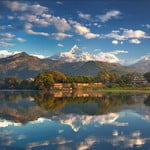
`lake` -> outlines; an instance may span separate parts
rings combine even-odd
[[[139,149],[146,150],[150,149],[150,94],[134,93],[110,93],[88,92],[84,93],[80,91],[73,93],[68,93],[56,92],[51,94],[32,91],[0,91],[0,150],[72,150],[102,150]]]

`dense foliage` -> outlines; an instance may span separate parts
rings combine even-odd
[[[18,79],[15,77],[9,77],[4,80],[0,80],[0,89],[33,89],[46,90],[50,90],[56,82],[57,83],[72,83],[72,85],[76,84],[77,83],[96,83],[100,82],[107,87],[113,87],[111,88],[122,86],[131,85],[135,77],[135,74],[131,74],[121,75],[115,72],[110,72],[106,70],[101,70],[98,74],[97,76],[80,76],[66,75],[60,72],[56,71],[46,71],[41,73],[37,76],[31,80],[31,79],[22,80]],[[150,72],[144,74],[144,78],[149,82],[150,82]]]
[[[3,79],[5,80],[0,80],[0,89],[35,89],[35,86],[33,82],[29,80],[21,80],[15,77],[9,77],[7,78]]]
[[[44,89],[48,89],[49,90],[55,82],[53,76],[53,75],[48,72],[44,72],[44,73],[39,74],[35,79],[34,83],[37,88],[41,90]]]
[[[148,72],[144,74],[144,78],[149,82],[150,82],[150,72]]]

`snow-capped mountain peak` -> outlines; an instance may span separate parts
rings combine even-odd
[[[51,59],[64,60],[69,62],[80,61],[87,61],[88,58],[87,58],[89,54],[86,52],[84,52],[81,50],[80,49],[77,45],[74,45],[69,51],[65,52],[61,52],[58,54],[51,57]]]
[[[143,60],[144,61],[150,61],[150,55],[146,56],[145,56]]]
[[[150,70],[150,54],[143,56],[136,62],[136,63],[131,65],[131,67],[135,67],[135,68],[139,69],[144,72],[149,72]]]
[[[72,53],[72,54],[80,51],[81,52],[80,48],[76,45],[75,45],[71,48],[70,53]]]
[[[124,53],[126,52],[122,50],[118,50],[111,52],[100,52],[96,54],[92,54],[88,52],[84,51],[83,51],[76,45],[74,45],[69,51],[65,52],[60,52],[60,53],[55,55],[49,58],[57,60],[63,60],[68,62],[72,62],[85,61],[85,62],[88,61],[100,61],[112,63],[118,63],[120,61],[118,57],[115,55],[118,55],[120,53]]]

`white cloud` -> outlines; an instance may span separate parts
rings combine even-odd
[[[112,43],[112,44],[117,45],[118,45],[119,42],[117,40],[113,40]]]
[[[86,14],[81,12],[78,12],[78,14],[79,18],[87,20],[90,20],[91,16],[90,14]]]
[[[14,46],[14,44],[7,41],[9,41],[14,40],[12,39],[16,36],[14,34],[8,33],[0,33],[0,45],[4,47],[13,46]]]
[[[32,26],[33,28],[32,24],[28,23],[26,24],[25,25],[25,32],[29,34],[38,35],[45,36],[49,36],[49,34],[45,32],[36,32],[32,30]]]
[[[86,33],[85,36],[86,39],[91,39],[99,37],[99,34],[91,33]]]
[[[128,42],[135,44],[140,44],[142,42],[140,40],[136,39],[132,39]]]
[[[75,28],[75,32],[79,34],[79,35],[83,35],[84,37],[88,39],[92,39],[101,36],[98,34],[92,33],[89,28],[86,27],[75,21],[70,21],[70,22],[73,26]]]
[[[114,30],[110,33],[102,36],[104,37],[102,38],[111,38],[117,40],[122,40],[120,41],[124,40],[133,39],[137,39],[150,38],[150,36],[145,33],[144,31],[140,30],[125,29],[121,29],[119,30]]]
[[[63,40],[65,38],[69,38],[73,36],[74,35],[58,32],[60,33],[52,33],[51,36],[57,40]]]
[[[99,28],[102,26],[100,24],[95,22],[94,24],[93,22],[93,25]]]
[[[39,25],[43,27],[51,26],[51,25],[55,26],[55,28],[59,31],[64,32],[70,30],[71,28],[66,19],[64,18],[56,17],[50,14],[43,14],[40,16],[33,15],[27,14],[23,16],[19,16],[18,18],[23,21],[27,21],[28,22],[36,24],[34,25]]]
[[[39,16],[26,14],[27,15],[21,16],[19,16],[18,19],[22,21],[26,21],[32,23],[37,24],[41,26],[45,27],[49,25],[49,21],[48,23],[45,19],[41,18],[43,19],[39,18]]]
[[[121,61],[116,55],[120,54],[121,53],[128,53],[125,51],[112,51],[110,52],[101,52],[97,54],[94,54],[93,56],[93,60],[101,61],[105,62],[114,63],[121,63],[122,59]]]
[[[4,58],[9,56],[14,55],[20,52],[17,51],[13,52],[11,52],[7,50],[0,50],[0,58]]]
[[[117,10],[111,10],[113,11],[108,11],[107,13],[103,15],[99,15],[97,16],[101,21],[102,22],[106,22],[111,19],[114,18],[118,18],[121,14],[121,12]]]
[[[0,30],[11,29],[13,28],[12,25],[8,24],[9,25],[4,25],[0,26]]]
[[[30,54],[33,56],[37,57],[41,59],[44,59],[48,57],[49,56],[46,56],[38,54]]]
[[[120,35],[120,31],[115,31],[117,30],[113,31],[112,32],[107,34],[102,37],[107,38],[111,38],[117,40],[124,40],[126,38],[122,35]]]
[[[124,37],[127,38],[150,38],[150,36],[147,36],[145,32],[141,30],[135,30],[129,29],[131,30],[127,29],[124,29],[123,34]]]
[[[49,19],[50,23],[54,24],[54,25],[58,31],[63,32],[70,30],[71,28],[66,19],[58,17],[54,17],[54,15],[50,20]]]
[[[36,32],[30,29],[25,31],[29,34],[38,35],[45,36],[49,36],[49,34],[44,32]]]
[[[128,51],[122,50],[115,50],[108,53],[110,53],[116,55],[123,53],[126,54],[128,53]]]
[[[58,43],[57,46],[60,47],[64,47],[64,45],[60,43]]]
[[[17,12],[30,12],[30,13],[39,15],[44,13],[48,11],[48,8],[40,5],[38,4],[30,5],[32,4],[26,3],[25,3],[17,1],[8,1],[4,2],[7,7],[12,11]]]
[[[89,30],[88,28],[84,26],[79,23],[75,22],[74,27],[77,33],[81,35],[84,35],[90,32],[90,28]]]
[[[15,19],[15,17],[13,16],[8,16],[8,19],[11,20]]]
[[[115,63],[120,63],[123,61],[119,59],[116,55],[123,53],[125,54],[129,52],[122,50],[113,50],[115,51],[105,52],[101,52],[93,56],[93,60],[104,61],[104,62]]]
[[[18,14],[18,17],[17,17],[19,20],[27,22],[32,23],[39,26],[39,25],[43,27],[51,26],[51,25],[55,26],[56,29],[60,32],[64,32],[70,30],[71,28],[66,19],[64,18],[53,16],[55,15],[48,14],[48,8],[40,5],[39,4],[35,4],[33,5],[29,3],[24,3],[17,1],[12,1],[14,2],[8,1],[4,3],[6,4],[6,5],[11,11],[18,12],[23,12],[23,15],[22,13]]]
[[[10,46],[14,46],[14,44],[12,43],[7,42],[3,41],[0,41],[1,46],[7,47]]]
[[[9,40],[13,38],[14,36],[15,38],[15,35],[10,33],[1,33],[0,35],[1,39],[0,40],[5,40],[3,39],[8,40]]]
[[[144,24],[146,25],[142,25],[142,26],[148,28],[146,29],[150,29],[150,24]]]
[[[57,1],[56,4],[61,5],[64,3],[60,1]]]
[[[26,40],[20,37],[16,38],[19,42],[25,42]]]

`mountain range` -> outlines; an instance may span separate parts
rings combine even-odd
[[[100,61],[112,63],[118,63],[119,61],[119,60],[116,56],[117,54],[122,53],[127,53],[126,51],[118,50],[114,52],[115,51],[111,52],[105,52],[107,53],[102,52],[99,52],[95,54],[92,54],[88,52],[84,51],[83,51],[76,45],[74,45],[69,51],[65,52],[60,52],[60,53],[50,57],[50,59],[59,60],[63,60],[67,62],[74,62],[85,61],[83,62],[90,61]]]
[[[118,63],[108,62],[89,59],[90,57],[91,59],[91,55],[86,52],[82,52],[76,45],[68,52],[63,52],[49,58],[41,59],[35,56],[32,56],[24,52],[18,53],[8,57],[0,59],[0,77],[2,78],[10,76],[15,76],[24,79],[36,76],[36,75],[45,70],[56,70],[66,74],[73,75],[84,75],[89,76],[87,75],[92,75],[96,76],[100,70],[104,70],[105,69],[112,72],[116,72],[122,74],[130,73],[135,72],[139,72],[144,71],[142,72],[150,71],[150,57],[144,58],[135,64],[130,66],[125,66],[121,65]]]
[[[140,69],[142,72],[146,72],[150,71],[150,55],[148,56],[143,57],[141,60],[140,60],[134,64],[130,66],[136,69]]]

